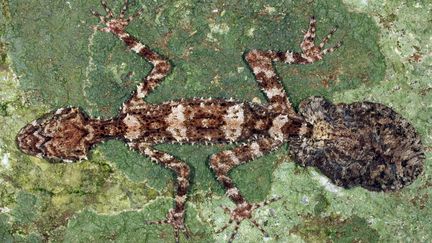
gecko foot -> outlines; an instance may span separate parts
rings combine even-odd
[[[175,242],[178,243],[180,242],[180,232],[184,234],[186,239],[189,239],[191,235],[190,231],[186,226],[184,223],[184,214],[182,213],[176,213],[174,209],[171,209],[168,213],[166,219],[162,220],[154,221],[148,221],[144,223],[146,224],[153,225],[157,225],[168,224],[172,226],[174,231],[174,234]]]
[[[238,232],[239,227],[242,221],[249,220],[254,226],[260,230],[265,237],[269,236],[263,227],[254,219],[252,219],[252,215],[253,211],[259,208],[267,205],[280,199],[280,197],[276,197],[259,203],[252,204],[245,202],[236,206],[236,208],[232,210],[226,207],[222,206],[225,212],[230,214],[230,219],[223,227],[216,231],[216,233],[221,233],[231,225],[234,224],[234,229],[230,236],[228,242],[232,243],[235,237]]]
[[[314,16],[311,16],[308,31],[304,35],[303,41],[300,46],[303,52],[303,53],[300,55],[311,63],[322,59],[324,55],[325,55],[334,51],[342,45],[342,42],[338,42],[332,47],[328,48],[324,48],[324,45],[328,42],[332,35],[336,32],[337,28],[335,27],[324,37],[320,44],[316,46],[314,42],[315,41],[316,23],[317,22]]]
[[[123,6],[118,17],[115,17],[113,11],[108,6],[106,1],[102,0],[101,3],[102,7],[105,9],[106,15],[103,15],[98,12],[94,10],[90,10],[92,14],[100,19],[100,23],[105,24],[105,27],[95,26],[91,26],[95,29],[104,32],[111,32],[115,34],[124,32],[123,31],[133,19],[139,16],[144,12],[142,8],[137,11],[131,16],[125,17],[126,12],[128,8],[128,0],[124,0]]]

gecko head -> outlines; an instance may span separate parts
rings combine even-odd
[[[339,104],[335,105],[320,97],[312,97],[300,103],[300,113],[313,128],[309,136],[296,138],[291,142],[291,152],[298,163],[305,166],[315,166],[336,184],[348,188],[359,185],[367,189],[377,191],[386,191],[397,190],[411,183],[422,171],[425,157],[419,136],[410,123],[390,108],[380,104],[368,102],[361,102],[349,104]]]
[[[22,128],[17,137],[17,144],[20,150],[27,154],[55,161],[61,160],[66,162],[70,162],[87,158],[88,152],[93,143],[94,137],[92,133],[93,129],[89,123],[88,117],[77,108],[61,108],[54,112],[47,114],[41,118],[34,121]]]

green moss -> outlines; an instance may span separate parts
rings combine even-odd
[[[12,218],[4,214],[0,216],[0,241],[6,243],[18,242],[22,242],[31,243],[42,242],[42,237],[38,233],[32,232],[31,224],[34,220],[38,212],[37,205],[37,198],[32,195],[27,193],[21,192],[18,196],[17,201],[18,205],[11,213]]]
[[[17,207],[13,210],[12,215],[14,218],[14,222],[19,225],[27,225],[34,221],[37,216],[38,212],[37,198],[33,195],[24,192],[20,192],[17,196],[16,203],[17,203]]]
[[[315,199],[317,202],[314,208],[314,214],[318,216],[322,213],[325,212],[330,205],[330,203],[324,194],[317,194],[315,197]]]
[[[330,242],[378,242],[379,236],[378,232],[372,228],[370,228],[366,220],[355,215],[354,214],[351,218],[343,220],[340,217],[334,216],[323,218],[316,217],[306,218],[303,224],[295,227],[291,231],[292,233],[301,235],[304,240],[311,242],[321,241]]]
[[[1,242],[9,243],[13,242],[13,237],[11,233],[11,228],[8,221],[9,217],[6,215],[0,215],[0,238]]]
[[[84,211],[71,220],[64,238],[64,242],[104,242],[108,241],[121,242],[174,242],[173,228],[169,225],[150,225],[145,222],[155,221],[163,219],[171,206],[171,199],[166,200],[157,200],[143,210],[139,211],[123,212],[116,215],[99,215],[91,211]],[[198,242],[212,242],[211,231],[203,226],[204,225],[196,220],[196,211],[189,207],[186,221],[193,235],[193,241]],[[182,233],[181,240],[184,241],[184,236]]]

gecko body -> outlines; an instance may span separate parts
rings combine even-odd
[[[340,43],[330,48],[323,48],[336,29],[332,30],[319,44],[315,45],[316,20],[312,16],[308,29],[300,46],[303,52],[251,50],[245,54],[245,59],[269,103],[264,105],[221,99],[192,99],[171,101],[160,104],[149,104],[144,100],[171,71],[172,65],[168,60],[138,40],[125,30],[130,21],[142,14],[142,9],[129,17],[125,16],[128,4],[126,0],[119,16],[115,17],[111,9],[102,1],[106,16],[93,11],[104,26],[94,28],[103,32],[111,33],[125,43],[128,48],[152,64],[153,68],[121,108],[118,116],[105,120],[91,118],[77,107],[62,108],[30,123],[21,130],[17,137],[17,145],[24,153],[53,161],[71,162],[86,159],[89,152],[98,143],[111,139],[123,140],[128,146],[157,163],[173,171],[176,175],[176,188],[174,206],[163,220],[147,222],[151,224],[170,224],[174,229],[175,240],[179,242],[179,233],[190,234],[184,222],[190,171],[188,164],[167,153],[155,149],[154,145],[164,143],[239,143],[237,147],[211,155],[209,164],[217,179],[226,190],[226,195],[236,204],[234,209],[224,208],[230,215],[229,222],[222,227],[219,232],[234,224],[229,241],[233,241],[241,222],[248,220],[267,236],[264,228],[251,217],[256,209],[275,201],[277,197],[258,203],[250,203],[245,199],[228,174],[231,169],[273,151],[288,142],[293,159],[302,166],[316,166],[336,184],[347,188],[359,186],[376,191],[386,191],[397,190],[411,183],[423,170],[424,154],[420,139],[411,124],[393,110],[381,104],[366,102],[335,105],[320,97],[311,97],[300,104],[298,113],[293,109],[273,65],[275,61],[290,64],[312,64],[338,48]]]

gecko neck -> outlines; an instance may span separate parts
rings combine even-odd
[[[123,133],[122,128],[118,119],[119,118],[113,118],[108,120],[90,119],[88,123],[88,124],[91,130],[92,136],[95,141],[99,142],[120,137],[121,137],[122,133]]]

